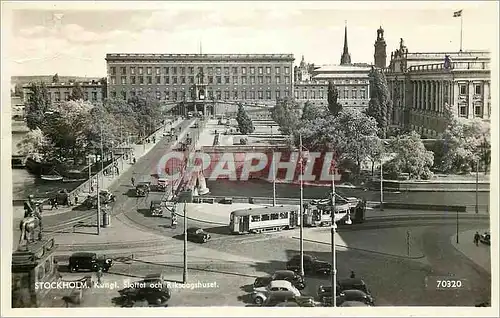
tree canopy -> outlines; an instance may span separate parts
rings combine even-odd
[[[272,109],[271,114],[273,120],[280,126],[280,130],[283,134],[287,135],[291,135],[297,128],[301,115],[301,111],[300,106],[293,98],[289,97],[284,97],[286,98],[278,100],[276,106]]]
[[[52,77],[52,83],[59,83],[60,79],[59,81],[59,77],[57,73]]]
[[[328,102],[328,108],[331,114],[335,116],[342,110],[342,106],[338,101],[338,90],[335,86],[333,82],[334,81],[329,81],[328,88],[328,94],[327,98]]]
[[[242,104],[238,104],[238,110],[236,118],[238,125],[240,133],[245,135],[254,132],[255,128],[253,125],[252,121],[247,113],[244,108]]]
[[[32,130],[38,128],[42,128],[42,127],[46,113],[49,111],[50,102],[48,96],[48,91],[46,86],[43,82],[38,84],[36,83],[31,83],[29,87],[30,90],[28,100],[25,109],[26,116],[26,120],[28,128]]]
[[[382,139],[387,137],[388,127],[391,121],[392,107],[392,102],[390,98],[386,77],[381,71],[373,67],[372,68],[369,74],[370,82],[370,99],[368,108],[366,112],[368,115],[376,119],[379,130],[379,135]]]
[[[78,82],[76,82],[73,87],[72,92],[70,98],[70,100],[83,100],[84,98],[84,93],[81,84]]]

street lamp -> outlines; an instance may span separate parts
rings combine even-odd
[[[275,164],[274,151],[274,147],[272,147],[272,163],[273,181],[273,207],[276,206],[276,175]],[[270,125],[271,131],[271,139],[273,139],[273,127],[274,126]]]
[[[332,219],[331,234],[331,243],[332,265],[331,275],[332,293],[332,307],[336,307],[336,270],[336,253],[335,238],[336,230],[337,226],[335,220],[335,186],[332,182],[332,206],[331,215]],[[348,210],[347,219],[344,224],[350,225],[352,222],[350,216],[350,212]]]
[[[478,202],[478,188],[479,170],[479,155],[476,159],[476,179],[475,196],[475,212],[477,215],[479,211]]]

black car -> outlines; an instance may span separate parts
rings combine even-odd
[[[136,196],[139,197],[146,196],[150,191],[150,182],[139,182],[136,186]]]
[[[85,270],[96,271],[100,268],[105,272],[107,272],[113,263],[112,259],[103,257],[104,256],[99,256],[95,253],[89,252],[79,252],[71,255],[69,259],[69,263],[68,265],[70,272],[73,272],[81,270]]]
[[[263,287],[269,285],[270,282],[274,280],[285,280],[290,282],[295,287],[300,290],[304,289],[306,285],[304,278],[299,275],[293,271],[289,270],[279,270],[281,271],[276,271],[273,275],[269,276],[257,277],[255,280],[254,285],[253,283],[254,288]]]
[[[371,295],[369,295],[359,290],[345,290],[340,293],[336,298],[336,306],[342,306],[346,302],[360,302],[365,304],[369,306],[374,306],[374,301]],[[323,305],[328,306],[332,306],[332,297],[325,297],[322,301]]]
[[[135,282],[133,287],[128,287],[119,291],[121,297],[125,298],[125,303],[129,304],[133,306],[134,304],[146,301],[150,306],[166,306],[167,302],[171,297],[171,292],[168,287],[166,283],[159,283],[159,280],[155,279],[145,279],[141,281]]]
[[[488,245],[492,244],[490,242],[490,233],[488,232],[486,232],[480,236],[480,242],[484,244]]]
[[[359,290],[369,295],[370,292],[365,283],[362,279],[358,278],[348,278],[337,281],[336,294],[338,297],[342,291],[347,290]],[[318,288],[317,295],[319,300],[322,301],[326,298],[331,298],[332,294],[332,285],[325,286],[321,285]]]
[[[318,260],[318,259],[310,255],[304,254],[303,258],[304,270],[304,274],[322,274],[326,275],[330,274],[332,267],[330,263]],[[295,272],[300,272],[300,255],[296,255],[287,262],[286,266],[287,270],[291,270]]]
[[[211,238],[210,234],[209,234],[202,229],[197,227],[192,227],[187,229],[187,237],[189,241],[200,243],[205,243]]]

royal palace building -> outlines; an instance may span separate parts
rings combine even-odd
[[[449,107],[457,116],[465,118],[478,118],[489,120],[491,113],[490,74],[490,53],[486,51],[440,52],[409,52],[401,38],[400,46],[396,51],[392,52],[389,66],[382,69],[386,76],[393,105],[392,125],[402,127],[417,131],[427,137],[437,137],[445,128],[445,108]]]
[[[107,54],[106,58],[107,68],[108,92],[109,96],[126,99],[135,96],[148,96],[167,102],[196,102],[201,100],[247,102],[275,105],[277,99],[292,95],[293,81],[293,54]]]

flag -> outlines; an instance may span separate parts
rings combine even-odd
[[[462,11],[464,10],[460,10],[455,12],[454,11],[453,17],[461,17],[462,15]]]

